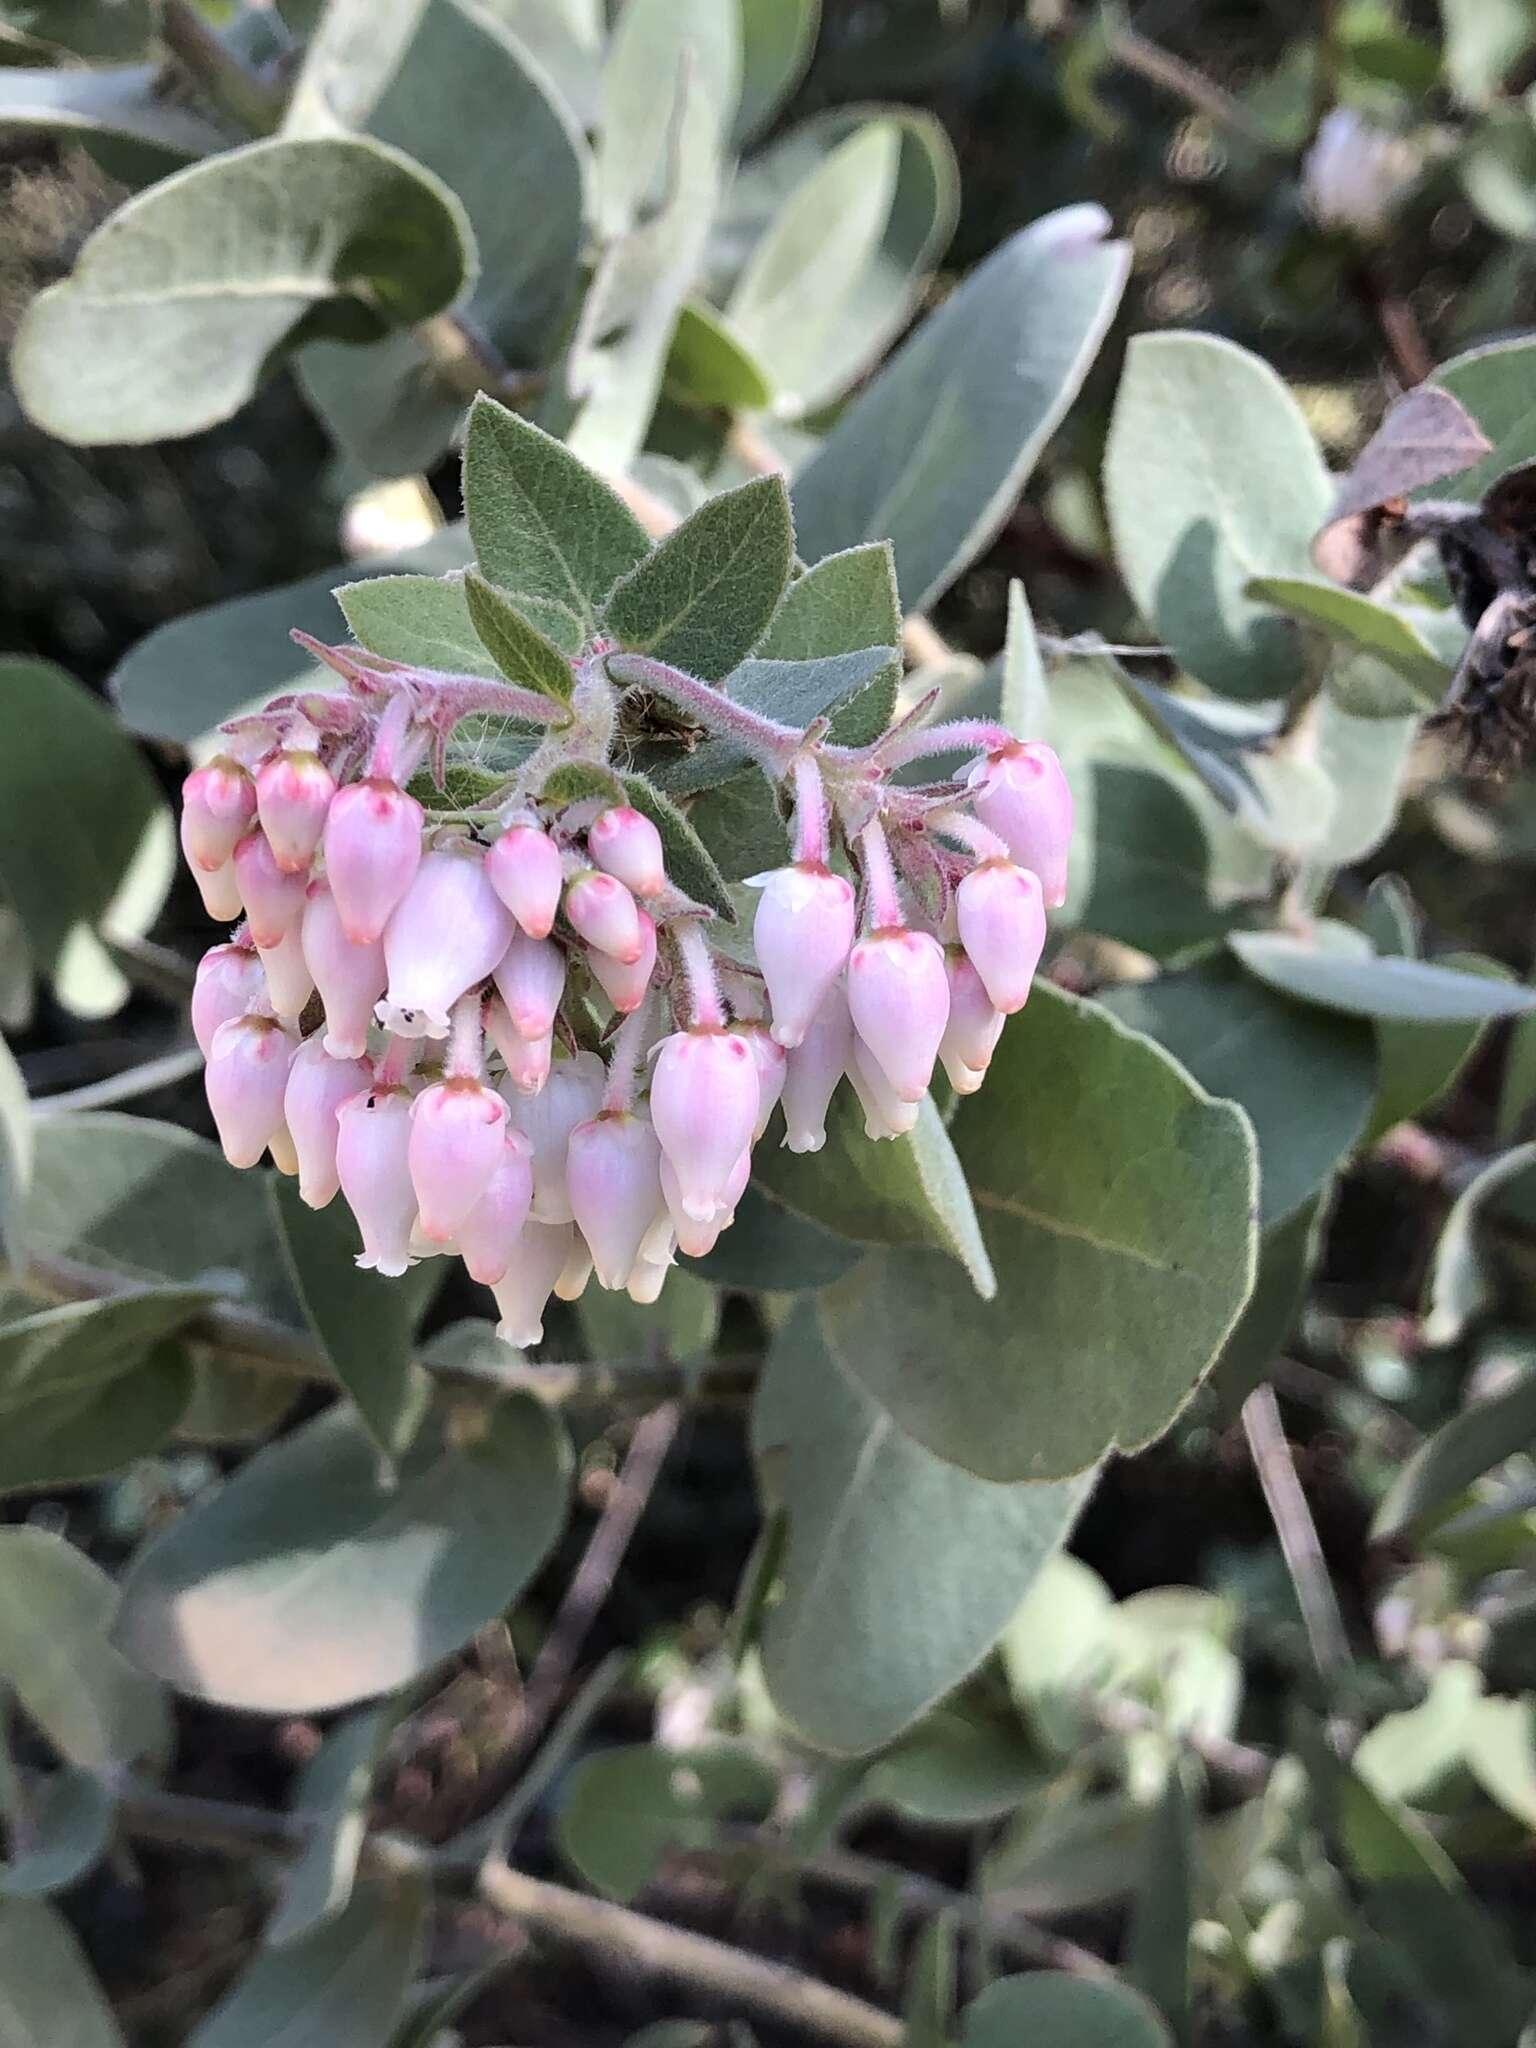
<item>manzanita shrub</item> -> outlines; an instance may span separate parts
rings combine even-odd
[[[1253,1744],[1227,1603],[1190,1587],[1120,1600],[1064,1548],[1104,1466],[1193,1415],[1258,1418],[1349,1160],[1442,1097],[1495,1020],[1527,1016],[1536,997],[1480,955],[1429,959],[1404,885],[1356,879],[1417,787],[1521,760],[1531,722],[1536,344],[1475,349],[1390,406],[1347,475],[1332,477],[1298,400],[1254,353],[1192,330],[1137,334],[1124,351],[1101,476],[1108,542],[1143,629],[1130,645],[1040,635],[1015,581],[1003,647],[957,656],[926,616],[997,534],[1107,339],[1130,259],[1097,205],[1047,213],[934,291],[954,219],[954,161],[939,123],[900,104],[786,114],[819,28],[809,0],[353,0],[205,12],[187,0],[32,0],[15,25],[35,63],[0,73],[0,122],[80,137],[128,193],[21,318],[11,370],[30,419],[65,443],[152,443],[224,421],[270,376],[292,374],[357,482],[462,467],[462,513],[418,545],[171,622],[126,656],[105,703],[45,662],[0,664],[3,1009],[19,1021],[36,994],[86,1022],[159,1001],[169,1051],[67,1098],[30,1102],[16,1061],[0,1056],[0,1775],[0,2040],[104,2048],[157,2034],[107,2001],[83,1898],[134,1853],[249,1864],[249,1940],[195,1993],[194,2048],[445,2044],[488,1980],[458,1915],[467,1896],[600,1969],[646,1968],[677,2008],[829,2042],[1109,2047],[1236,2038],[1511,2043],[1534,2002],[1529,1968],[1476,1907],[1456,1858],[1536,1818],[1536,1748],[1524,1703],[1487,1692],[1472,1630],[1446,1633],[1423,1705],[1307,1716]],[[692,1400],[746,1405],[760,1529],[728,1631],[697,1657],[584,1658],[590,1621],[680,1412]],[[905,2016],[626,1906],[686,1854],[773,1885],[861,1891]],[[491,1668],[520,1704],[480,1797],[446,1829],[370,1826],[370,1800],[457,1682]],[[1520,1384],[1429,1441],[1383,1494],[1383,1537],[1418,1542],[1530,1433]],[[1421,162],[1337,109],[1293,168],[1323,230],[1369,241]],[[176,1701],[280,1723],[298,1771],[289,1812],[207,1795],[178,1769]],[[1454,1343],[1488,1303],[1473,1226],[1518,1196],[1531,1148],[1515,1144],[1468,1177],[1434,1261],[1429,1341]],[[973,1840],[969,1890],[839,1852],[838,1830],[880,1811]],[[173,879],[179,842],[209,925],[196,970],[155,933]],[[579,1453],[609,1500],[573,1581],[556,1569]],[[200,1071],[217,1141],[121,1107]],[[1119,1969],[1035,1921],[1131,1903]],[[590,1730],[621,1682],[655,1708],[655,1741],[597,1746]],[[1438,1566],[1473,1588],[1514,1554],[1466,1535]],[[1509,1133],[1531,1091],[1528,1049],[1511,1060]],[[640,1413],[618,1482],[600,1458]]]

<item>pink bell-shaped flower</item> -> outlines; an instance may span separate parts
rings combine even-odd
[[[307,873],[319,847],[330,804],[336,793],[335,779],[314,752],[284,750],[269,757],[258,771],[255,782],[257,813],[279,868],[290,873]]]
[[[319,877],[308,886],[301,930],[304,957],[325,1012],[325,1050],[335,1059],[360,1058],[365,1052],[376,1005],[386,987],[387,975],[382,939],[359,945],[347,937],[328,879]]]
[[[482,1285],[493,1286],[502,1280],[509,1268],[520,1232],[527,1220],[532,1193],[532,1148],[525,1135],[509,1125],[502,1131],[502,1151],[488,1184],[458,1227],[456,1235],[458,1250],[471,1277]]]
[[[742,1037],[751,1052],[759,1083],[759,1104],[753,1133],[754,1141],[762,1137],[783,1092],[787,1071],[787,1052],[771,1035],[766,1022],[752,1018],[740,1018],[730,1028],[733,1033]]]
[[[375,943],[412,883],[421,860],[422,805],[392,782],[374,779],[339,789],[327,813],[323,838],[326,871],[344,932],[355,945]]]
[[[342,1105],[370,1087],[371,1071],[363,1059],[332,1059],[316,1036],[302,1042],[290,1066],[284,1096],[284,1116],[298,1162],[299,1193],[309,1207],[322,1210],[341,1188],[337,1167],[338,1113]]]
[[[652,1306],[660,1296],[673,1260],[669,1259],[655,1261],[640,1258],[633,1267],[626,1291],[631,1301],[640,1306]]]
[[[233,858],[215,870],[207,871],[193,865],[190,870],[207,915],[216,922],[229,923],[241,917],[244,908]]]
[[[743,1035],[717,1030],[695,1029],[672,1034],[662,1042],[655,1064],[651,1090],[651,1111],[659,1140],[676,1173],[683,1212],[695,1221],[708,1222],[719,1205],[742,1151],[750,1147],[757,1120],[760,1090],[756,1063]]]
[[[257,801],[255,787],[247,771],[230,757],[221,755],[188,775],[183,783],[180,840],[187,862],[193,870],[210,875],[225,866],[256,815]]]
[[[265,973],[268,992],[274,1012],[283,1021],[297,1023],[314,991],[314,982],[305,958],[299,924],[288,928],[276,947],[259,946],[257,950]]]
[[[636,904],[630,890],[616,878],[590,869],[577,875],[566,889],[565,910],[572,927],[588,944],[624,963],[633,964],[640,959],[644,943]]]
[[[754,879],[763,888],[754,920],[754,947],[768,991],[774,1040],[788,1049],[800,1045],[827,992],[845,967],[855,936],[855,894],[850,882],[815,863],[803,861]]]
[[[205,1070],[206,1094],[224,1153],[231,1166],[243,1168],[255,1166],[284,1120],[284,1095],[289,1066],[297,1045],[297,1037],[271,1017],[250,1015],[224,1022],[213,1035]]]
[[[406,894],[390,918],[383,937],[389,984],[376,1013],[389,1029],[402,1037],[446,1038],[452,1004],[490,975],[507,950],[515,928],[514,920],[487,880],[481,855],[467,847],[448,847],[426,854]]]
[[[659,1175],[661,1152],[656,1132],[649,1118],[629,1112],[606,1112],[577,1125],[570,1135],[567,1157],[568,1190],[575,1221],[590,1250],[600,1286],[612,1290],[625,1288],[642,1242],[663,1203]]]
[[[751,1155],[749,1148],[744,1148],[722,1190],[721,1198],[707,1219],[692,1217],[683,1206],[681,1187],[670,1160],[663,1154],[660,1177],[670,1234],[686,1257],[703,1257],[712,1249],[720,1234],[733,1223],[735,1210],[750,1177]],[[642,1247],[642,1256],[655,1258],[658,1246],[649,1239]]]
[[[906,1101],[897,1095],[885,1073],[866,1046],[855,1037],[852,1056],[847,1069],[848,1077],[864,1112],[866,1136],[872,1140],[889,1140],[907,1135],[915,1127],[920,1111],[920,1101]]]
[[[801,1042],[787,1053],[782,1100],[786,1125],[785,1146],[795,1153],[819,1152],[826,1142],[826,1118],[830,1102],[853,1056],[854,1031],[843,986],[839,981],[829,990]]]
[[[533,940],[546,940],[554,926],[563,884],[563,868],[559,849],[544,829],[529,823],[513,823],[493,843],[486,856],[486,869],[493,886],[524,932]]]
[[[405,1274],[411,1262],[411,1242],[418,1204],[409,1164],[411,1097],[402,1087],[359,1092],[338,1109],[337,1168],[341,1188],[359,1226],[363,1244],[357,1265],[393,1278]]]
[[[289,931],[297,927],[304,908],[306,884],[303,875],[286,873],[279,867],[265,834],[258,827],[245,835],[237,846],[232,860],[252,940],[259,947],[276,948]]]
[[[1034,872],[1000,859],[983,861],[962,879],[956,893],[957,926],[963,947],[980,976],[992,1005],[1006,1016],[1024,1007],[1046,938],[1046,920],[1041,881]]]
[[[564,991],[567,965],[561,947],[548,940],[534,940],[515,927],[503,954],[493,967],[494,978],[514,1030],[525,1039],[539,1039],[551,1033]]]
[[[626,964],[592,946],[585,957],[593,976],[619,1014],[627,1015],[638,1009],[646,997],[655,967],[657,954],[656,924],[643,908],[637,911],[641,937],[641,951],[635,961]]]
[[[492,1285],[500,1319],[496,1333],[505,1342],[518,1349],[530,1349],[543,1339],[543,1311],[567,1262],[576,1234],[570,1224],[551,1226],[529,1221],[517,1237],[502,1278]]]
[[[903,927],[889,927],[874,932],[854,947],[848,965],[847,999],[856,1034],[873,1055],[898,1098],[916,1103],[928,1087],[948,1013],[948,992],[942,947],[931,935]]]
[[[1073,797],[1055,750],[1040,742],[1018,742],[977,762],[967,778],[976,818],[1005,841],[1015,862],[1040,877],[1045,905],[1058,909],[1066,899],[1068,859],[1073,827]]]
[[[664,851],[660,834],[650,819],[631,806],[615,806],[599,814],[587,832],[589,855],[599,869],[623,883],[635,896],[644,897],[655,895],[666,887]]]
[[[446,1244],[454,1238],[464,1220],[487,1189],[503,1155],[507,1106],[495,1090],[471,1078],[454,1078],[427,1088],[412,1102],[408,1159],[419,1210],[419,1230],[428,1241]]]
[[[975,966],[959,946],[946,949],[945,963],[951,1003],[939,1055],[956,1094],[967,1095],[979,1090],[1006,1020],[993,1005]]]
[[[555,1060],[544,1088],[536,1094],[516,1096],[509,1104],[512,1123],[528,1137],[533,1147],[533,1199],[530,1214],[535,1221],[551,1225],[569,1223],[573,1217],[567,1177],[567,1152],[573,1127],[596,1115],[606,1086],[606,1070],[597,1055],[585,1051],[574,1058]]]
[[[535,1039],[526,1039],[515,1029],[500,997],[492,997],[486,1008],[485,1021],[487,1033],[506,1065],[506,1080],[518,1094],[533,1095],[542,1090],[549,1078],[552,1066],[554,1041],[552,1030]]]
[[[199,963],[190,1004],[190,1017],[195,1039],[206,1060],[211,1050],[213,1037],[220,1025],[245,1015],[266,997],[266,977],[255,948],[243,943],[228,943],[209,948]]]

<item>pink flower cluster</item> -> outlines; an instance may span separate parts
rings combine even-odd
[[[343,1194],[362,1233],[361,1265],[395,1276],[422,1257],[454,1251],[497,1298],[502,1336],[519,1347],[539,1342],[548,1296],[574,1299],[589,1281],[653,1301],[676,1255],[703,1256],[733,1220],[757,1142],[781,1101],[790,1149],[818,1150],[835,1088],[848,1077],[873,1139],[910,1132],[938,1061],[960,1093],[979,1087],[1006,1017],[1024,1005],[1046,936],[1046,907],[1063,901],[1072,798],[1054,754],[989,729],[967,778],[922,791],[891,784],[879,749],[822,751],[811,734],[786,769],[795,797],[793,862],[759,878],[751,966],[712,945],[710,914],[672,884],[658,827],[637,808],[602,797],[552,804],[519,790],[497,811],[434,821],[402,783],[430,739],[422,673],[380,715],[326,714],[327,698],[254,721],[257,760],[222,756],[187,777],[181,841],[211,916],[241,924],[201,962],[191,1009],[211,1108],[227,1159],[244,1168],[269,1154],[316,1209]],[[833,867],[833,826],[845,833],[847,873]]]

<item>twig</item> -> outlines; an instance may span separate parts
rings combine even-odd
[[[285,99],[282,88],[263,79],[222,39],[192,0],[165,0],[159,23],[160,40],[188,78],[237,126],[257,136],[272,134],[281,122]]]
[[[1346,1633],[1313,1519],[1284,1434],[1274,1390],[1266,1382],[1257,1387],[1243,1405],[1241,1423],[1297,1597],[1313,1659],[1323,1678],[1334,1677],[1353,1663]]]
[[[1261,150],[1272,153],[1278,146],[1235,97],[1186,60],[1169,52],[1129,27],[1113,32],[1109,40],[1109,57],[1126,69],[1131,70]]]
[[[1364,258],[1358,272],[1360,294],[1379,327],[1398,378],[1406,389],[1424,382],[1432,374],[1434,359],[1409,300],[1386,285],[1374,264]]]
[[[160,1088],[171,1086],[199,1072],[204,1064],[203,1052],[194,1044],[125,1069],[96,1082],[32,1100],[31,1111],[35,1120],[45,1120],[69,1113],[99,1109],[136,1098]]]

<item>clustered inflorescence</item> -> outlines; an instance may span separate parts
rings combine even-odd
[[[285,698],[227,728],[229,750],[187,777],[181,842],[211,916],[240,923],[200,964],[191,1012],[225,1156],[243,1168],[269,1154],[316,1209],[343,1193],[362,1232],[361,1265],[396,1276],[421,1257],[454,1251],[498,1299],[501,1335],[519,1347],[539,1342],[549,1294],[573,1300],[589,1281],[653,1301],[677,1252],[702,1257],[730,1223],[776,1105],[793,1151],[818,1150],[833,1093],[846,1075],[874,1139],[911,1131],[937,1060],[962,1094],[979,1087],[1007,1015],[1024,1005],[1045,939],[1047,906],[1063,901],[1072,798],[1054,753],[980,720],[919,729],[916,712],[861,749],[829,744],[823,719],[804,732],[778,724],[666,665],[599,644],[574,664],[571,701],[305,642],[347,685]],[[733,737],[790,797],[791,861],[757,880],[753,967],[712,943],[713,912],[673,885],[658,824],[627,801],[609,766],[626,695],[663,696],[708,730]],[[534,729],[525,765],[477,809],[428,811],[407,786],[429,757],[441,788],[448,736],[463,718],[490,711]],[[958,777],[920,786],[891,779],[906,764],[943,753],[968,757]]]

